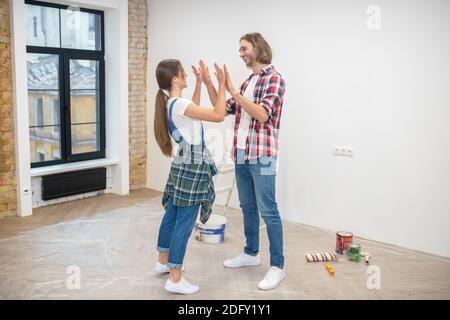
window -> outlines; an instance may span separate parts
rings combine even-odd
[[[90,32],[95,31],[95,26],[96,22],[95,17],[94,15],[90,15],[89,18],[89,30]]]
[[[32,167],[44,166],[77,161],[105,158],[105,137],[104,42],[103,12],[36,1],[26,0],[27,14],[27,65],[31,162]]]
[[[60,107],[60,103],[58,98],[54,98],[53,100],[52,115],[52,123],[59,123],[60,117],[60,113],[59,111]],[[60,129],[60,125],[56,125],[52,126],[52,133],[55,137],[55,135],[59,135]]]
[[[35,15],[33,18],[32,16],[33,22],[33,28],[34,32],[33,33],[35,38],[37,38],[38,34],[37,33],[37,18]]]
[[[38,127],[42,127],[43,125],[43,101],[42,97],[36,97],[35,99],[35,103],[36,121],[36,126]]]

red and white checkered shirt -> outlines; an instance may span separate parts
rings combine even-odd
[[[280,126],[280,120],[285,89],[285,83],[280,74],[275,70],[274,66],[270,65],[261,70],[258,76],[258,80],[255,86],[253,102],[262,106],[268,112],[268,120],[263,123],[252,117],[246,141],[245,160],[255,159],[263,155],[277,157],[278,143],[278,134]],[[238,133],[242,112],[242,106],[233,98],[229,98],[226,103],[227,109],[227,114],[234,114],[235,118],[233,147],[232,145],[231,156],[234,162],[236,162],[236,149]],[[240,89],[241,96],[243,95],[253,75],[251,75],[242,85]]]

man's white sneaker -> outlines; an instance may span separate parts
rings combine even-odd
[[[159,274],[163,274],[168,273],[170,272],[170,268],[166,265],[168,264],[162,264],[158,262],[157,263],[154,268],[154,271]],[[183,271],[185,270],[184,266],[182,266],[181,271]]]
[[[257,266],[261,264],[261,259],[259,255],[253,256],[249,255],[245,253],[242,253],[242,254],[232,259],[224,261],[224,267],[229,268],[235,268],[249,266]]]
[[[165,284],[164,288],[168,291],[173,293],[184,294],[191,294],[195,293],[199,291],[199,286],[191,284],[187,280],[182,277],[179,281],[175,283],[168,279]]]
[[[259,282],[258,288],[262,290],[267,290],[272,289],[278,286],[285,277],[285,273],[284,269],[281,269],[277,267],[270,267],[269,271],[267,272],[262,281]]]

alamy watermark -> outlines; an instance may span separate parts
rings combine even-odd
[[[67,11],[71,11],[66,21],[65,22],[68,30],[80,30],[81,28],[81,14],[80,7],[73,5],[72,5],[67,8]]]
[[[367,268],[366,273],[370,274],[370,275],[367,280],[366,284],[368,289],[370,290],[377,289],[377,290],[381,289],[381,270],[379,266],[375,265],[372,265]]]
[[[370,5],[367,9],[366,11],[367,15],[366,25],[369,30],[377,30],[381,29],[381,9],[379,6],[375,5]]]
[[[70,290],[80,290],[81,288],[81,270],[79,266],[77,265],[71,265],[67,267],[66,273],[71,275],[67,278],[66,283],[66,287]]]

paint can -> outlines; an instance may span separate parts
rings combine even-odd
[[[207,222],[203,225],[198,219],[195,226],[195,238],[200,241],[207,243],[216,243],[214,244],[220,243],[224,241],[224,237],[225,225],[227,220],[224,216],[215,214],[211,214],[211,215]]]
[[[360,261],[361,253],[361,247],[360,245],[355,243],[352,243],[348,245],[347,258],[349,261],[358,262]]]
[[[344,231],[340,231],[336,233],[336,253],[341,254],[343,255],[346,250],[347,252],[348,246],[349,244],[353,242],[353,234],[349,232]]]
[[[336,254],[332,252],[319,252],[317,253],[307,253],[305,254],[305,258],[307,262],[313,262],[332,261],[336,261],[337,259]]]

